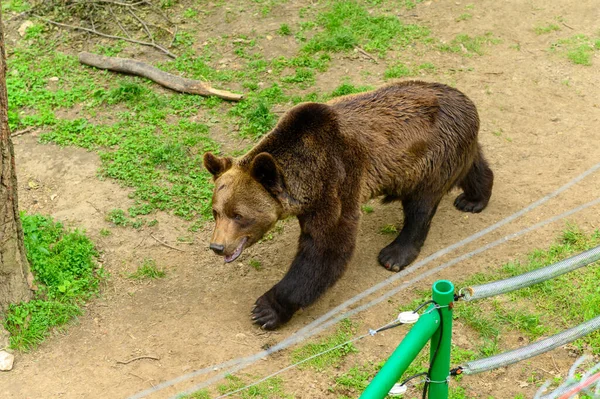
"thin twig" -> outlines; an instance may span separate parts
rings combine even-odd
[[[11,134],[11,137],[15,137],[20,136],[26,134],[30,132],[36,128],[35,126],[31,126],[22,130],[15,132]]]
[[[573,30],[575,29],[564,22],[561,22],[564,26],[572,30]]]
[[[145,22],[139,18],[131,8],[128,8],[128,12],[141,24],[151,42],[154,44],[155,44],[154,38]]]
[[[129,38],[131,38],[131,36],[126,29],[125,29],[116,15],[113,11],[111,6],[108,6],[109,11],[112,16],[118,25],[125,35]]]
[[[132,39],[120,36],[111,35],[107,34],[94,30],[86,28],[79,26],[75,26],[61,23],[35,15],[34,16],[48,23],[58,26],[72,29],[76,30],[80,30],[95,34],[104,37],[113,39],[122,40],[138,44],[143,45],[149,46],[157,49],[163,52],[168,56],[172,58],[177,58],[177,56],[172,53],[161,46],[155,43],[151,43]]]
[[[128,364],[134,361],[144,359],[161,360],[158,357],[149,355],[142,355],[144,356],[140,356],[132,358],[128,360],[124,361],[117,360],[116,362],[119,364]]]
[[[101,214],[104,213],[91,202],[89,201],[85,201],[89,204],[99,213]]]
[[[557,364],[552,354],[550,354],[553,364],[557,372],[560,373],[560,369]]]
[[[375,58],[370,54],[360,47],[358,46],[354,47],[362,54],[374,61],[377,65],[378,63],[378,62],[376,58]]]
[[[176,24],[174,27],[173,37],[169,46],[170,49],[173,45],[176,39],[178,31],[178,27]]]
[[[32,12],[30,11],[24,11],[9,18],[5,20],[6,23],[12,20],[20,18],[26,16]]]
[[[172,246],[162,241],[157,238],[152,234],[149,235],[159,243],[169,248],[182,252],[187,252],[183,250]]]
[[[143,2],[146,4],[155,12],[164,18],[169,24],[174,25],[175,25],[161,10],[153,5],[150,1],[147,0]]]
[[[135,250],[136,249],[145,241],[146,237],[147,236],[143,236],[143,237],[139,243],[133,248]]]
[[[75,2],[73,3],[75,4],[79,4],[84,5],[91,2],[94,3],[103,3],[110,4],[127,7],[133,7],[138,5],[147,3],[148,2],[144,0],[133,3],[126,3],[117,1],[109,0],[85,0],[87,1]]]

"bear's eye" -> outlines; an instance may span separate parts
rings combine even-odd
[[[235,220],[237,221],[241,221],[242,220],[242,216],[239,214],[235,214],[233,215]]]

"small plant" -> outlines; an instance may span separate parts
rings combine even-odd
[[[166,272],[162,269],[158,268],[155,261],[152,259],[145,259],[141,265],[137,269],[134,273],[129,274],[128,277],[135,280],[154,279],[162,278],[166,276]]]
[[[538,35],[541,35],[550,33],[554,31],[559,31],[561,30],[559,26],[555,24],[551,23],[553,24],[543,25],[539,25],[534,28],[534,32]]]
[[[364,213],[368,214],[374,212],[374,208],[370,205],[362,205],[362,207],[361,208]]]
[[[185,18],[189,18],[190,19],[195,17],[198,15],[198,11],[192,8],[187,8],[184,12],[183,14]]]
[[[104,228],[100,230],[99,234],[104,237],[107,237],[111,235],[112,234],[110,230]]]
[[[439,46],[440,51],[443,51],[457,53],[461,53],[466,56],[470,57],[474,54],[479,55],[483,55],[484,53],[482,46],[487,45],[497,44],[501,42],[500,39],[493,37],[492,33],[490,31],[484,35],[472,37],[466,34],[461,34],[455,37],[450,43]]]
[[[387,79],[406,77],[414,75],[414,71],[403,63],[398,63],[385,70],[384,74],[384,78]]]
[[[283,382],[281,378],[277,377],[274,377],[267,380],[242,391],[239,394],[241,399],[250,399],[254,398],[267,399],[271,398],[286,399],[293,399],[291,395],[285,393],[282,386]],[[225,376],[226,383],[218,386],[218,389],[221,394],[225,394],[236,390],[243,387],[247,384],[241,377],[230,375]]]
[[[108,214],[106,218],[108,222],[109,221],[112,222],[114,225],[119,226],[125,226],[129,225],[129,220],[122,209],[112,209]]]
[[[387,224],[380,229],[380,233],[383,234],[389,234],[389,235],[398,233],[398,230],[396,226],[392,224]]]
[[[290,27],[286,24],[282,24],[278,30],[277,32],[282,36],[288,36],[292,34]]]
[[[262,269],[262,265],[260,261],[253,259],[252,258],[249,262],[249,265],[253,268],[258,271]]]
[[[468,13],[464,13],[462,14],[456,18],[456,20],[457,22],[469,20],[472,18],[472,14]]]

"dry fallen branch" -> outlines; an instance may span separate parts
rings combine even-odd
[[[22,130],[14,132],[11,135],[11,137],[15,137],[23,135],[35,130],[36,127],[35,126],[31,126]]]
[[[172,58],[177,58],[175,54],[172,53],[163,47],[155,43],[140,41],[125,37],[121,36],[117,36],[103,33],[93,29],[86,28],[79,26],[70,25],[61,23],[41,17],[36,15],[36,17],[43,21],[57,26],[71,29],[84,31],[100,36],[112,39],[122,40],[138,44],[152,47],[157,49],[163,52],[168,56]]]
[[[182,252],[187,252],[183,250],[170,245],[160,240],[152,234],[150,234],[150,238],[151,237],[159,243],[168,248]]]
[[[144,359],[161,360],[158,357],[149,355],[143,355],[145,356],[140,356],[132,358],[128,360],[124,361],[117,360],[116,362],[119,364],[128,364],[134,361]]]
[[[377,59],[360,47],[356,46],[356,50],[367,57],[373,61],[377,64],[379,64],[378,63]]]
[[[103,56],[87,52],[83,52],[79,54],[79,61],[83,64],[103,69],[145,77],[161,85],[176,91],[180,92],[205,96],[215,96],[226,100],[237,101],[242,99],[243,95],[237,94],[222,90],[215,89],[203,82],[173,75],[145,63],[131,59]]]

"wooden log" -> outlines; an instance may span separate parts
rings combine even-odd
[[[80,63],[98,68],[145,77],[163,86],[178,92],[208,96],[215,96],[227,100],[234,101],[238,101],[242,99],[244,95],[229,92],[229,91],[214,89],[209,85],[201,81],[184,78],[166,72],[140,61],[125,58],[111,57],[104,56],[87,52],[80,52],[79,57]]]

